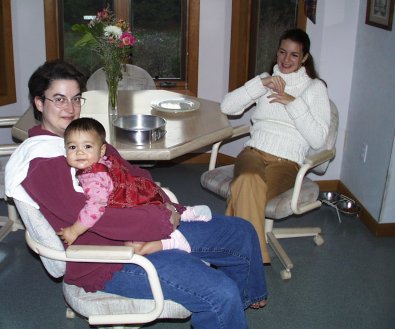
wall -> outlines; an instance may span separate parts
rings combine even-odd
[[[361,0],[359,13],[358,32],[356,40],[356,54],[350,99],[349,114],[347,129],[347,138],[344,149],[344,155],[340,179],[355,195],[367,209],[374,218],[379,218],[381,210],[384,191],[388,172],[395,129],[395,113],[394,109],[395,99],[394,87],[395,83],[394,69],[395,39],[395,31],[388,31],[365,24],[366,0]],[[361,147],[363,143],[368,145],[366,164],[360,159]],[[392,219],[385,222],[395,222],[395,215],[392,213]]]
[[[343,150],[346,133],[346,128],[348,117],[348,112],[355,52],[355,42],[358,23],[358,10],[360,0],[318,0],[317,6],[316,25],[308,19],[307,31],[310,36],[312,45],[311,52],[314,57],[319,74],[327,83],[329,96],[337,106],[339,113],[339,127],[336,148],[337,152],[334,160],[329,167],[327,173],[322,177],[317,177],[317,179],[339,179],[341,170],[341,166],[343,159]]]
[[[43,11],[43,0],[32,0],[28,1],[20,0],[11,0],[12,24],[15,77],[17,103],[12,104],[0,107],[1,112],[1,116],[17,116],[22,114],[29,106],[28,95],[27,82],[32,72],[41,64],[45,61],[45,41]],[[2,143],[11,143],[11,134],[10,129],[1,129],[0,136]]]
[[[220,102],[228,90],[230,37],[231,23],[231,1],[221,0],[200,0],[200,21],[199,42],[199,68],[198,97],[209,99],[215,101]]]
[[[230,49],[231,33],[232,0],[200,0],[200,25],[199,74],[198,97],[209,99],[220,103],[228,91],[229,77]],[[235,157],[239,153],[243,146],[245,138],[220,147],[222,153]],[[248,113],[239,119],[231,120],[233,126],[240,124],[249,124],[250,113]]]

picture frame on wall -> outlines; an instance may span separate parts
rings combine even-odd
[[[366,19],[365,23],[370,25],[390,31],[392,31],[392,27],[394,10],[394,4],[395,0],[368,0],[367,3],[366,15]]]

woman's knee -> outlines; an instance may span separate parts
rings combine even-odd
[[[231,189],[232,191],[236,190],[248,192],[248,194],[251,193],[259,191],[265,194],[267,191],[267,185],[264,179],[261,174],[253,172],[244,172],[239,175],[234,177],[234,178],[231,184]]]
[[[258,182],[263,181],[263,177],[258,172],[248,171],[246,172],[242,172],[238,174],[235,174],[233,181],[233,183],[236,182],[241,182],[251,184]]]
[[[214,292],[216,296],[216,300],[218,301],[217,306],[222,308],[225,307],[229,309],[233,309],[236,310],[240,309],[241,301],[240,292],[237,285],[234,280],[231,279],[227,276],[223,274],[222,278],[218,278],[219,281],[213,282],[213,286]]]

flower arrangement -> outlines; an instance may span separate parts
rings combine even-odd
[[[135,39],[128,24],[123,20],[115,18],[108,7],[97,13],[96,17],[91,20],[88,25],[82,24],[76,24],[72,26],[72,31],[83,33],[82,38],[74,45],[77,47],[89,47],[99,55],[106,77],[109,93],[109,104],[111,107],[111,111],[116,113],[109,113],[117,115],[117,94],[118,84],[122,77],[122,69],[130,53],[132,48],[135,43]]]

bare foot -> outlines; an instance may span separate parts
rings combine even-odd
[[[267,304],[268,303],[267,300],[264,300],[257,302],[250,305],[250,308],[255,309],[259,309],[265,307]]]
[[[143,242],[136,242],[130,241],[126,241],[125,240],[124,245],[127,246],[133,247],[134,253],[139,255],[143,255],[142,253],[143,247],[145,243]]]

